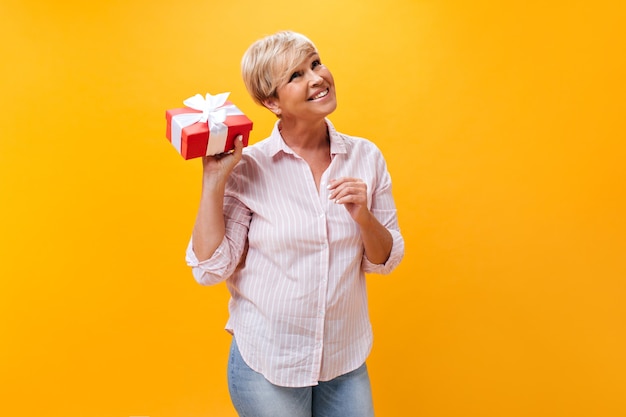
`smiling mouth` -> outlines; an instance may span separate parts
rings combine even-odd
[[[329,91],[329,89],[327,88],[314,96],[308,99],[308,101],[312,101],[315,100],[320,99],[328,95]]]

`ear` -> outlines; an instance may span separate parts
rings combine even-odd
[[[274,113],[276,116],[280,116],[281,112],[281,110],[278,102],[276,98],[274,96],[263,101],[264,106]]]

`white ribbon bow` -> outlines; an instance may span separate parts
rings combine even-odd
[[[224,122],[228,116],[235,115],[244,115],[235,105],[224,105],[230,93],[226,92],[214,96],[208,93],[203,97],[199,94],[182,101],[186,106],[195,110],[201,111],[203,113],[185,113],[173,116],[171,124],[171,142],[179,152],[181,152],[182,130],[186,127],[196,123],[208,123],[209,131],[209,140],[207,148],[206,155],[214,155],[225,151],[228,127]]]

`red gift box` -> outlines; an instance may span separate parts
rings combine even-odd
[[[215,96],[206,95],[206,99],[199,94],[184,101],[188,107],[172,109],[166,111],[167,128],[166,137],[183,157],[185,160],[229,151],[234,148],[234,140],[238,135],[242,136],[244,146],[248,145],[249,134],[252,129],[252,121],[230,102],[226,101],[227,93],[223,93]]]

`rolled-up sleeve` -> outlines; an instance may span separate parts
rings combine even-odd
[[[199,261],[193,249],[191,238],[186,251],[186,263],[191,268],[194,279],[201,285],[212,285],[222,282],[231,276],[239,263],[244,252],[251,216],[250,210],[238,199],[236,180],[231,180],[228,185],[224,200],[225,236],[218,247],[209,259]]]
[[[364,254],[362,265],[363,270],[365,273],[388,274],[394,270],[400,263],[404,255],[404,239],[398,230],[388,229],[392,236],[393,240],[392,247],[389,258],[387,260],[384,264],[373,264]]]
[[[375,165],[378,179],[373,190],[371,197],[370,209],[372,213],[384,227],[388,230],[392,237],[393,242],[390,254],[387,260],[384,264],[373,264],[364,254],[362,264],[362,268],[365,273],[387,274],[391,272],[398,266],[404,255],[404,240],[400,232],[396,206],[393,198],[391,178],[385,161],[381,153],[377,152]]]
[[[221,282],[226,279],[230,275],[229,271],[231,263],[231,251],[227,240],[225,237],[209,260],[199,261],[193,250],[192,239],[190,239],[186,252],[186,264],[192,268],[192,273],[195,280],[202,285],[213,285]]]

